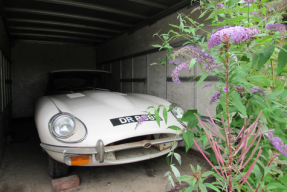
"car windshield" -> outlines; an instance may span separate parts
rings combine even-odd
[[[117,91],[114,81],[110,73],[106,72],[94,71],[61,71],[57,72],[53,72],[48,74],[48,77],[46,86],[44,91],[44,95],[49,95],[70,93],[79,92],[86,90],[100,90],[113,91]]]

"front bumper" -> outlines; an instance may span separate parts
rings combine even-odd
[[[60,162],[65,163],[64,157],[68,155],[82,155],[87,154],[92,155],[92,162],[85,166],[96,166],[109,165],[129,163],[154,158],[168,153],[172,150],[179,146],[183,144],[183,138],[178,136],[174,137],[169,137],[151,140],[145,140],[117,145],[105,146],[101,140],[98,140],[96,147],[78,147],[56,146],[50,145],[42,143],[40,144],[42,148],[46,150],[51,157]]]

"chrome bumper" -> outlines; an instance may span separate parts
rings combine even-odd
[[[178,136],[176,138],[174,137],[168,137],[159,139],[151,140],[146,140],[135,142],[124,144],[117,145],[113,146],[104,146],[101,140],[98,140],[97,145],[98,146],[92,147],[77,147],[59,146],[55,146],[42,143],[40,145],[43,149],[51,151],[66,154],[96,154],[104,152],[104,153],[113,152],[130,149],[137,148],[145,148],[146,144],[150,144],[150,146],[155,145],[172,142],[177,141],[181,141],[184,139]]]

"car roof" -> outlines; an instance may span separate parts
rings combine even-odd
[[[86,69],[69,69],[65,70],[59,70],[51,71],[48,73],[52,73],[65,72],[97,72],[110,73],[110,72],[102,70],[98,70]]]

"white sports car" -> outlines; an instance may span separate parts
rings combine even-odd
[[[174,148],[184,144],[181,132],[166,128],[172,125],[175,125],[184,129],[184,125],[178,122],[177,118],[181,117],[183,113],[182,109],[169,101],[150,95],[131,93],[126,94],[117,92],[114,82],[109,72],[97,70],[66,70],[64,71],[55,71],[48,73],[48,77],[46,83],[43,96],[38,99],[35,112],[35,120],[41,142],[41,146],[48,154],[48,169],[49,175],[55,178],[63,176],[67,174],[69,166],[97,166],[112,165],[136,162],[153,158],[169,153]],[[161,126],[159,127],[153,115],[149,116],[148,119],[135,129],[138,121],[145,112],[149,106],[158,106],[162,105],[175,107],[172,111],[168,113],[168,124],[166,124],[161,115]]]

